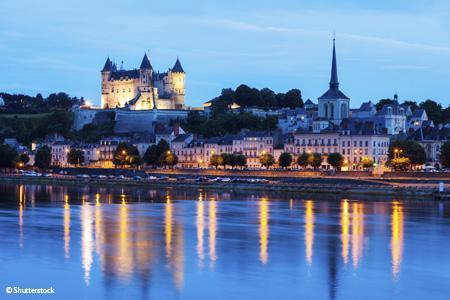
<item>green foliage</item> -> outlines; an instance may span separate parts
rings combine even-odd
[[[117,166],[118,165],[124,167],[122,166],[128,165],[132,166],[133,165],[137,165],[136,163],[141,161],[139,155],[138,149],[130,143],[122,142],[123,143],[119,143],[116,149],[113,154],[113,164]]]
[[[405,171],[408,169],[409,169],[411,163],[409,158],[407,157],[399,157],[391,160],[389,164],[394,170],[401,171]]]
[[[266,130],[275,130],[277,127],[277,116],[260,117],[246,112],[242,112],[238,114],[229,113],[223,114],[211,119],[206,119],[199,116],[197,112],[189,112],[187,121],[182,125],[188,132],[200,134],[207,138],[215,136],[222,136],[228,134],[236,134],[241,130],[245,128],[251,130],[259,131]],[[190,119],[196,121],[192,124],[190,123]]]
[[[375,105],[377,111],[381,110],[384,105],[391,105],[395,104],[395,100],[391,99],[382,99],[376,104]]]
[[[450,167],[450,141],[446,141],[442,146],[440,150],[441,154],[440,155],[440,160],[443,167],[448,168]]]
[[[16,150],[12,148],[8,145],[1,144],[0,147],[0,168],[14,168],[18,160],[18,154]]]
[[[308,158],[308,163],[315,169],[321,166],[323,159],[323,157],[318,153],[312,153],[314,154],[310,154]]]
[[[423,148],[418,142],[414,141],[395,141],[390,144],[388,155],[388,165],[395,157],[405,157],[409,158],[411,164],[416,165],[420,165],[426,163],[426,154]],[[399,150],[396,154],[395,149]]]
[[[70,97],[68,94],[60,92],[61,93],[56,93],[50,94],[47,98],[43,98],[41,94],[37,94],[35,97],[21,94],[16,94],[0,93],[0,96],[4,99],[5,103],[5,111],[8,113],[38,113],[47,112],[55,110],[69,110],[72,106],[76,105],[80,105],[84,103],[84,98]]]
[[[171,152],[171,151],[168,150],[166,151],[160,155],[159,161],[160,165],[173,167],[174,166],[178,163],[178,158],[176,154]]]
[[[219,165],[223,165],[223,157],[220,155],[215,154],[211,155],[209,163],[217,169]]]
[[[71,148],[68,154],[67,155],[67,159],[69,163],[69,164],[78,166],[84,163],[84,153],[83,151],[79,149]]]
[[[168,144],[165,140],[160,140],[157,145],[153,145],[149,146],[145,153],[143,157],[143,161],[147,164],[152,166],[156,166],[161,165],[161,159],[160,159],[162,154],[170,150],[170,148]]]
[[[429,120],[433,120],[434,124],[439,124],[443,122],[443,115],[442,106],[436,102],[432,100],[427,100],[423,102],[421,102],[419,106],[425,110],[428,116]]]
[[[214,118],[223,114],[224,114],[231,104],[235,102],[242,108],[252,107],[256,107],[264,109],[289,107],[292,108],[305,107],[302,98],[301,91],[297,89],[293,89],[287,92],[286,94],[282,93],[275,94],[272,90],[266,88],[260,89],[252,88],[244,84],[238,86],[235,91],[232,89],[223,89],[221,95],[212,100],[212,109]]]
[[[48,146],[44,146],[40,148],[39,148],[36,153],[35,156],[35,161],[34,166],[39,168],[40,169],[44,170],[49,168],[51,164],[51,150]]]
[[[298,156],[297,160],[297,164],[303,168],[305,168],[307,167],[309,163],[308,160],[310,155],[307,153],[302,153],[302,154]]]
[[[23,163],[23,165],[26,165],[30,160],[30,156],[29,158],[28,154],[24,153],[21,153],[19,156],[19,162]]]
[[[328,155],[327,159],[327,163],[333,167],[334,168],[339,170],[343,165],[344,161],[344,158],[340,153],[336,152],[337,153],[332,153]]]
[[[237,166],[242,167],[246,167],[247,163],[247,159],[245,155],[241,154],[237,154],[236,156],[235,154],[235,162]]]
[[[373,167],[374,165],[374,164],[373,160],[368,157],[364,157],[361,162],[361,164],[364,169],[368,169]]]
[[[99,141],[102,137],[107,136],[112,136],[114,133],[114,120],[110,120],[102,124],[88,124],[83,127],[80,131],[72,133],[71,137],[77,140],[83,141],[89,143],[94,143]]]
[[[272,154],[266,153],[263,154],[262,153],[259,159],[259,160],[261,164],[262,165],[267,168],[275,164],[275,160]]]
[[[5,137],[17,138],[18,141],[26,145],[30,145],[33,140],[42,139],[48,134],[58,133],[67,136],[71,130],[73,115],[71,112],[59,111],[55,111],[49,114],[33,115],[24,116],[18,115],[11,118],[6,115],[0,115],[0,126],[5,133]]]
[[[285,152],[281,154],[279,158],[279,162],[278,163],[280,167],[285,168],[290,167],[293,159],[291,154],[287,152]]]

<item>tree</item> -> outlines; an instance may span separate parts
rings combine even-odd
[[[308,163],[315,169],[316,169],[321,166],[323,159],[321,155],[322,154],[316,153],[312,153],[308,158]]]
[[[410,101],[407,100],[403,102],[402,105],[409,106],[410,106],[411,110],[413,111],[417,109],[418,108],[419,108],[418,104],[414,101],[410,100]]]
[[[381,99],[375,106],[375,107],[377,111],[381,110],[384,105],[392,105],[396,103],[395,100],[391,99]]]
[[[302,98],[301,91],[297,89],[290,89],[285,95],[282,108],[283,107],[288,107],[292,109],[297,108],[303,108],[304,106],[304,104]]]
[[[221,155],[214,154],[210,156],[210,161],[209,163],[217,169],[219,165],[222,165],[223,163],[223,159]]]
[[[6,169],[9,168],[14,168],[18,160],[18,155],[17,151],[8,145],[4,144],[0,145],[0,168]]]
[[[232,159],[233,159],[231,154],[227,153],[223,153],[221,154],[222,160],[222,164],[224,168],[225,169],[227,165],[231,165],[232,163]]]
[[[144,162],[149,165],[154,166],[158,165],[160,153],[158,153],[158,149],[157,145],[153,145],[149,146],[144,154],[143,159]]]
[[[242,168],[243,166],[244,168],[247,164],[247,159],[245,155],[241,154],[237,154],[235,158],[236,165]]]
[[[19,156],[19,162],[20,162],[24,165],[26,165],[30,160],[30,159],[29,155],[25,153],[21,153]]]
[[[340,153],[336,152],[328,155],[327,159],[327,163],[330,165],[335,169],[340,170],[343,165],[344,161],[344,158]]]
[[[84,163],[84,153],[83,151],[79,149],[71,148],[67,155],[67,159],[69,163],[69,164],[78,166],[83,163]]]
[[[450,141],[447,141],[442,145],[441,150],[440,158],[442,166],[446,168],[449,168],[450,166]]]
[[[280,167],[285,168],[289,167],[292,163],[292,161],[293,159],[291,154],[287,152],[285,152],[281,154],[279,158],[279,162],[278,163]]]
[[[426,163],[426,154],[423,148],[418,142],[414,141],[395,141],[390,144],[388,155],[388,165],[394,158],[401,157],[405,157],[409,158],[411,165],[420,165]]]
[[[372,159],[368,157],[364,157],[361,162],[361,164],[363,168],[364,169],[368,169],[373,167],[374,165],[374,163]]]
[[[51,164],[51,151],[49,147],[47,146],[43,146],[37,150],[35,157],[35,161],[34,166],[38,167],[40,169],[44,170],[49,168]]]
[[[126,142],[122,142],[120,143],[119,143],[116,149],[113,154],[113,163],[116,167],[117,165],[122,166],[129,165],[131,166],[133,161],[137,161],[139,156],[139,153],[137,148],[131,144]]]
[[[267,88],[263,88],[260,92],[261,102],[262,106],[266,108],[268,108],[275,107],[277,104],[277,102],[275,94],[271,89]]]
[[[268,168],[274,164],[275,164],[275,160],[272,154],[267,153],[263,153],[260,157],[259,159],[261,164],[262,165],[268,169]]]
[[[409,168],[411,163],[409,158],[405,157],[399,157],[391,160],[389,164],[392,168],[398,171],[405,171]]]
[[[260,101],[260,95],[258,90],[253,88],[253,89],[248,86],[244,84],[242,84],[236,88],[235,95],[235,102],[242,107],[257,106],[259,105]]]
[[[427,100],[425,101],[420,103],[420,108],[425,109],[426,112],[429,119],[430,120],[431,120],[436,124],[441,124],[443,120],[442,119],[442,106],[436,102],[432,100]]]
[[[306,153],[302,153],[302,154],[298,156],[297,160],[297,164],[303,168],[306,168],[308,166],[309,162],[309,158],[310,154]]]
[[[165,151],[167,152],[162,153],[159,160],[161,165],[163,165],[171,167],[175,166],[178,162],[178,158],[177,155],[169,150]]]

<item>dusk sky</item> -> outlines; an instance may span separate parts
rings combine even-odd
[[[174,64],[178,55],[187,74],[186,105],[198,106],[219,94],[222,88],[235,88],[242,83],[259,88],[267,87],[277,92],[284,92],[292,88],[301,89],[304,99],[311,98],[314,102],[327,89],[329,80],[333,31],[336,35],[339,76],[342,91],[351,98],[351,107],[357,107],[363,101],[392,97],[396,91],[402,101],[406,99],[420,101],[430,98],[448,106],[450,102],[450,2],[446,0],[386,0],[370,1],[350,0],[280,1],[254,0],[202,1],[198,0],[180,1],[153,1],[79,0],[75,1],[47,0],[15,0],[0,2],[0,66],[0,91],[35,95],[38,91],[45,96],[52,92],[64,91],[73,96],[84,96],[96,104],[100,104],[100,71],[108,55],[119,64],[123,59],[125,68],[138,68],[145,51],[149,51],[151,62],[155,70],[165,71]]]

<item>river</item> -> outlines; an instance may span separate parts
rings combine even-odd
[[[1,184],[0,189],[0,234],[1,298],[35,299],[36,295],[5,294],[6,287],[37,288],[54,288],[55,293],[45,298],[63,299],[334,299],[448,299],[450,292],[450,204],[424,200],[360,197],[345,199],[332,195],[289,195],[211,191],[156,190],[131,187],[92,187]]]

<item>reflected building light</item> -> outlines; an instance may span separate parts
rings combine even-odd
[[[174,266],[173,273],[174,280],[176,289],[180,292],[183,288],[184,282],[184,234],[182,225],[178,224],[175,228],[175,233],[173,265]]]
[[[402,260],[403,252],[404,226],[403,222],[404,222],[403,208],[401,202],[393,202],[392,212],[391,229],[391,245],[392,267],[392,272],[394,279],[397,279],[399,274]]]
[[[96,202],[96,206],[99,206],[100,204],[100,194],[98,193],[97,192],[95,196]]]
[[[19,188],[19,247],[22,248],[23,248],[23,223],[24,207],[26,204],[25,193],[25,189],[24,185],[20,185]]]
[[[352,251],[353,267],[356,269],[358,266],[359,262],[362,257],[363,250],[364,234],[364,208],[363,203],[353,203],[352,210],[353,208],[352,229]]]
[[[211,198],[209,202],[209,255],[211,262],[211,266],[214,266],[214,262],[217,260],[216,251],[216,242],[217,220],[217,204],[214,198]]]
[[[267,198],[261,198],[259,202],[259,227],[260,249],[260,260],[262,264],[267,264],[269,257],[268,251],[269,235],[269,204]]]
[[[83,204],[81,207],[81,237],[82,259],[82,266],[84,270],[84,279],[87,286],[89,286],[90,282],[90,274],[93,261],[93,253],[92,255],[93,247],[93,239],[92,216],[91,207],[87,204]]]
[[[342,257],[345,264],[349,263],[348,262],[348,255],[350,238],[349,234],[350,226],[350,222],[349,205],[348,200],[343,200],[341,203],[341,233],[342,253]]]
[[[200,193],[198,202],[197,203],[197,213],[196,217],[197,233],[197,254],[202,266],[202,264],[204,257],[204,204],[202,194]]]
[[[65,195],[64,214],[63,218],[64,234],[64,255],[66,259],[70,258],[70,217],[71,219],[70,212],[70,206],[68,200],[68,195]]]
[[[291,210],[293,209],[293,199],[290,199],[289,204],[290,211]]]
[[[131,252],[132,248],[131,240],[129,236],[128,217],[128,207],[126,203],[122,201],[122,205],[120,205],[119,226],[119,234],[118,257],[118,273],[120,278],[124,280],[129,280],[133,269],[133,257]]]
[[[309,265],[313,264],[312,263],[313,252],[314,234],[314,202],[311,200],[307,200],[305,204],[306,208],[305,211],[305,230],[306,260]]]
[[[173,210],[171,200],[169,195],[166,196],[165,213],[165,242],[166,256],[169,260],[170,259],[172,250],[172,230],[173,214]]]

